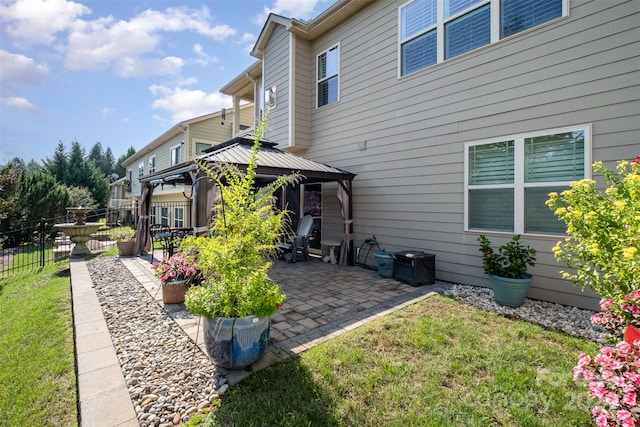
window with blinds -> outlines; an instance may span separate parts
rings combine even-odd
[[[567,0],[413,0],[399,7],[399,41],[400,75],[406,75],[419,70],[478,48],[552,20],[567,15]],[[442,13],[437,15],[441,7]]]
[[[338,101],[339,97],[339,46],[337,45],[317,56],[317,106],[319,107],[333,103]]]
[[[551,191],[560,192],[569,187],[570,182],[585,178],[589,174],[590,127],[586,125],[580,127],[541,132],[489,142],[467,143],[465,147],[466,226],[466,230],[491,230],[521,233],[560,234],[565,233],[565,226],[545,204]]]

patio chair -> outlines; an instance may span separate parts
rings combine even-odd
[[[308,248],[309,237],[311,233],[313,224],[313,219],[311,215],[306,215],[300,219],[295,235],[291,237],[284,242],[277,243],[277,246],[286,261],[296,263],[299,251],[305,261],[310,260]]]
[[[150,258],[151,263],[153,259],[154,250],[156,246],[163,250],[163,256],[166,256],[168,252],[171,239],[171,230],[168,225],[158,224],[153,224],[149,226],[150,241],[151,245]]]

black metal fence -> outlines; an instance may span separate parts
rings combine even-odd
[[[53,226],[57,224],[75,222],[72,215],[43,219],[0,234],[0,278],[4,278],[16,273],[25,272],[39,268],[51,263],[68,259],[73,248],[74,244],[63,232]],[[114,247],[116,243],[111,234],[114,230],[125,227],[137,228],[138,213],[135,204],[123,207],[102,209],[90,211],[87,215],[86,222],[104,224],[91,237],[87,244],[90,251],[100,251]],[[191,227],[191,216],[190,205],[185,202],[158,202],[152,204],[151,223],[162,224],[171,227]]]

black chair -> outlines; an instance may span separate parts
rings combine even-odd
[[[149,230],[151,241],[150,261],[153,262],[153,254],[156,247],[163,249],[163,257],[169,253],[171,247],[172,237],[172,233],[170,228],[168,225],[158,224],[151,224]]]

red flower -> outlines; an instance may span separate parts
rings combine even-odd
[[[638,156],[637,156],[630,162],[635,164],[637,164],[635,165],[640,164],[640,155]]]

